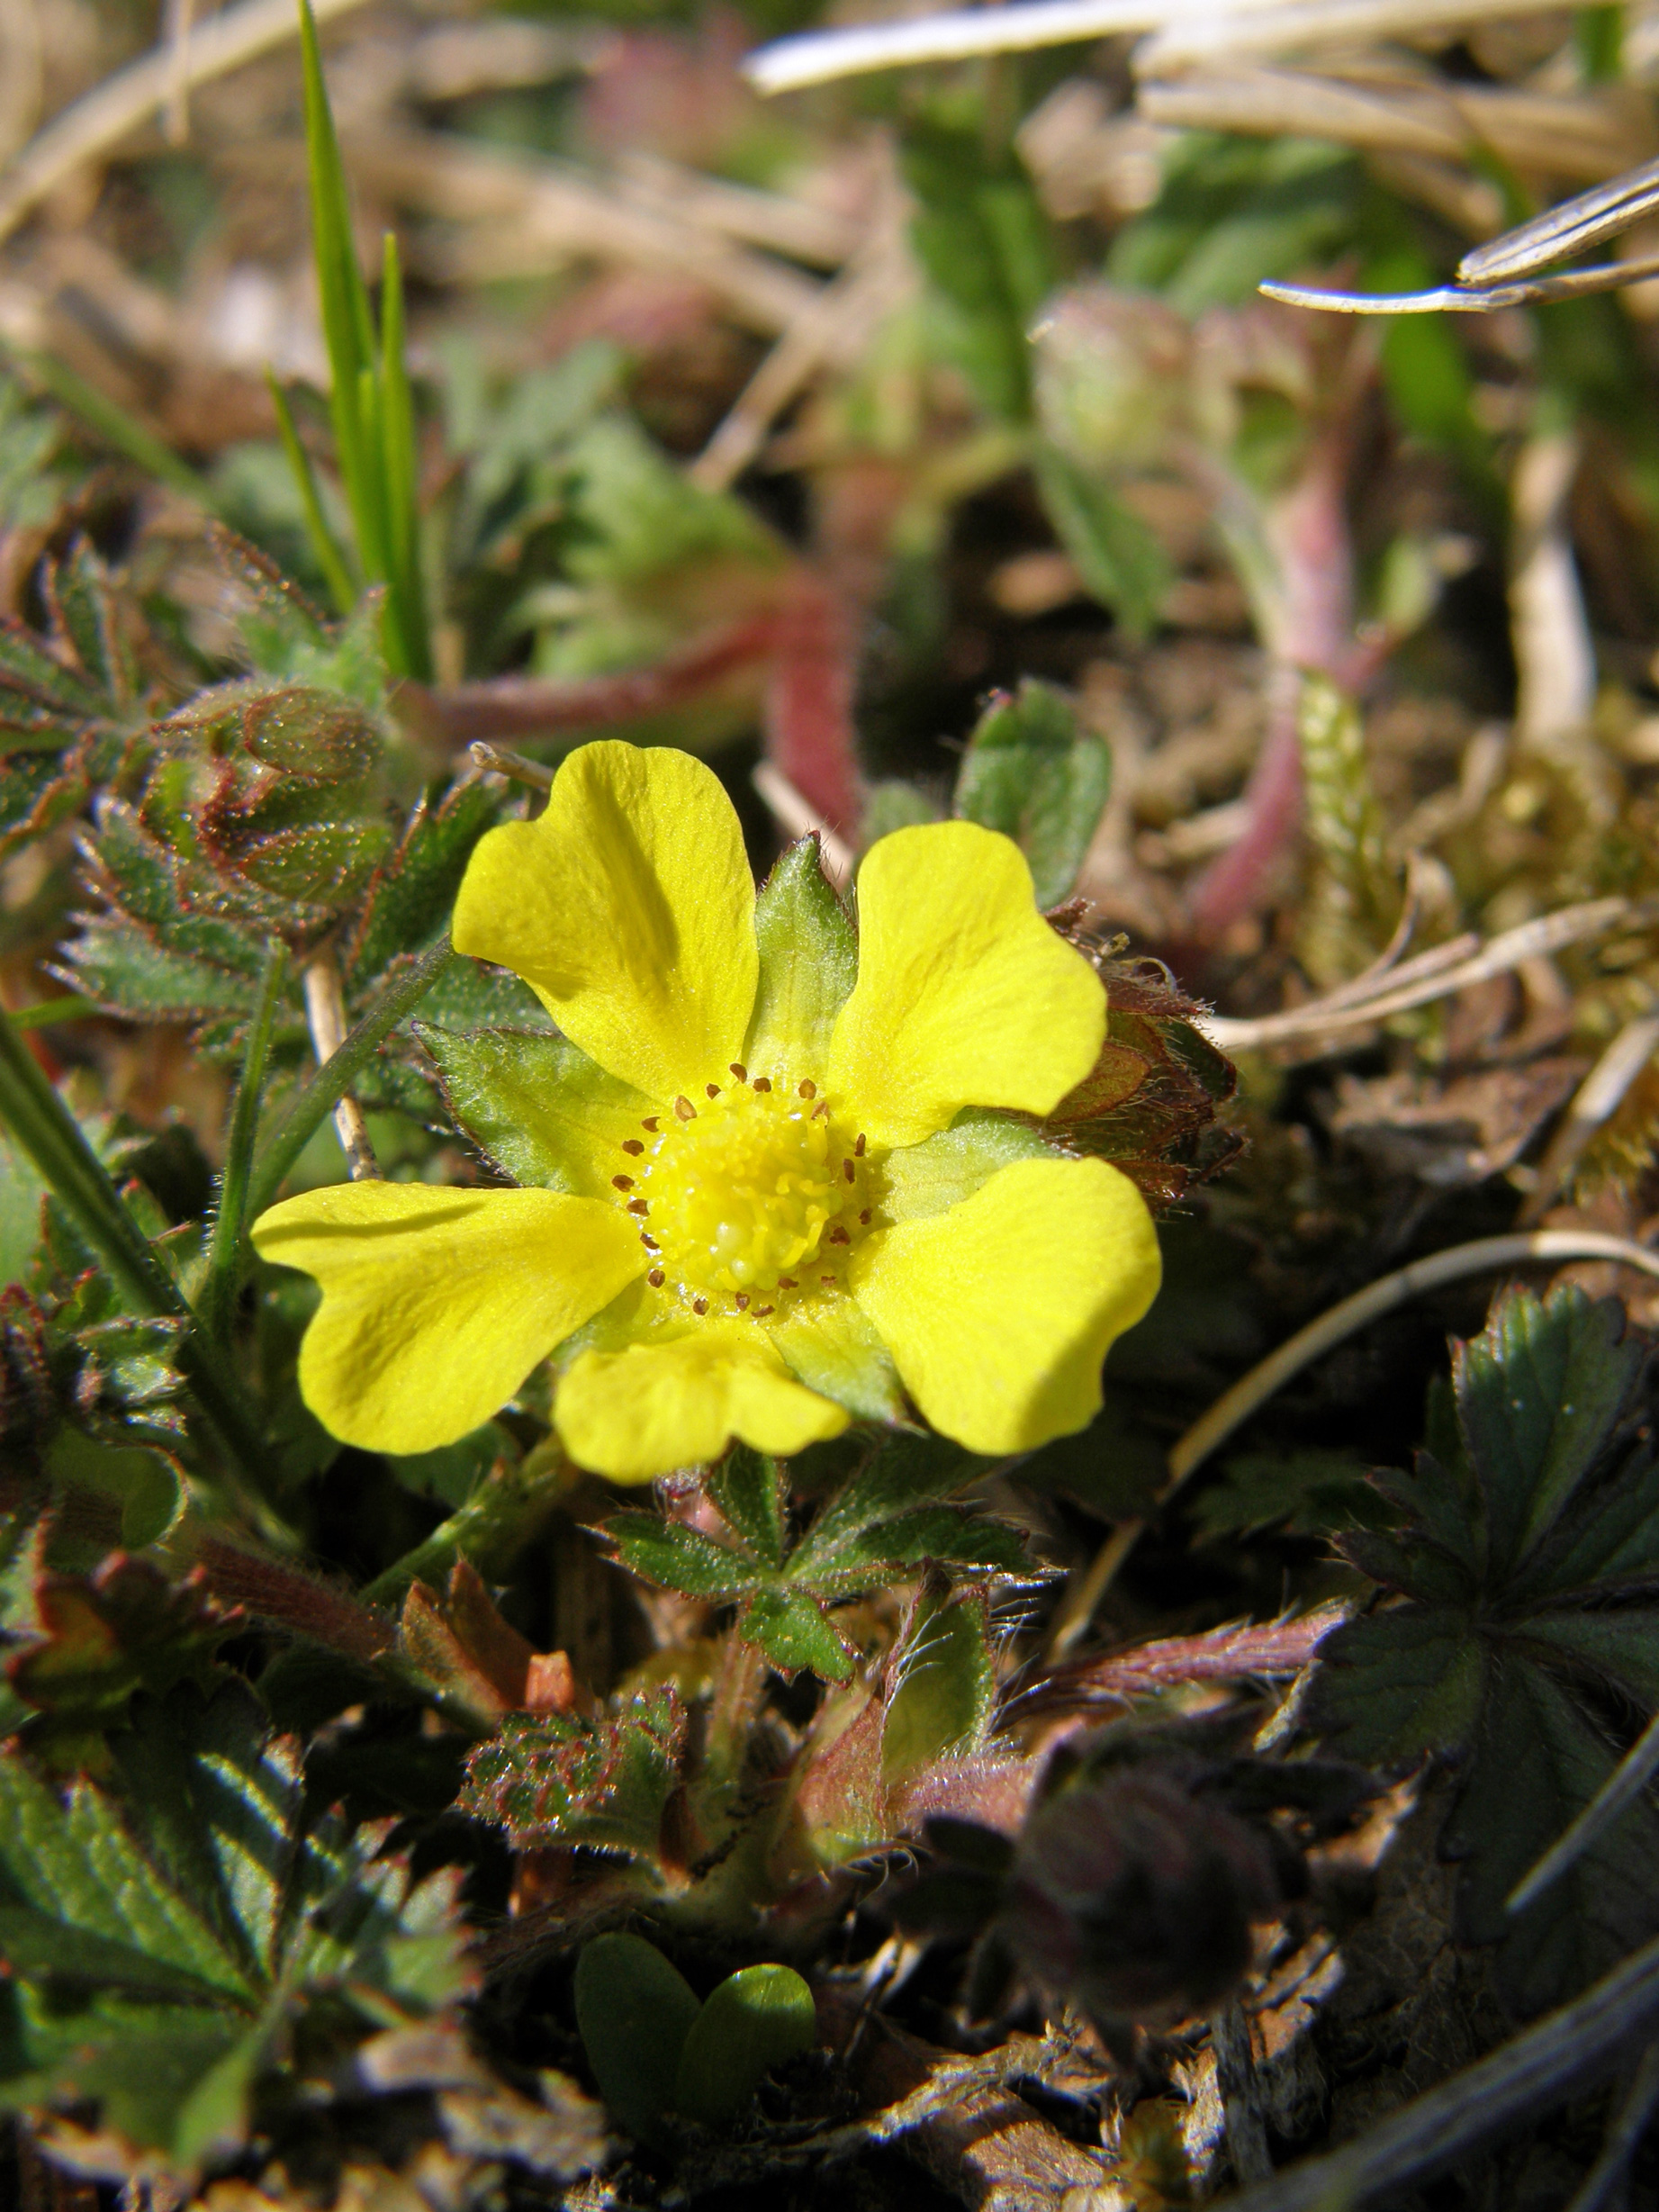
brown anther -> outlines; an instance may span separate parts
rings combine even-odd
[[[709,1083],[705,1086],[707,1096],[711,1099],[717,1097],[720,1094],[720,1087],[713,1083]]]
[[[825,1241],[831,1244],[847,1244],[851,1241],[848,1231],[838,1224],[827,1232]]]
[[[673,1109],[677,1116],[683,1123],[688,1123],[696,1117],[696,1110],[690,1100],[683,1094],[677,1096],[674,1101]]]
[[[866,1136],[862,1133],[859,1133],[855,1143],[854,1151],[856,1157],[861,1158],[865,1155],[867,1145]]]
[[[820,1277],[820,1281],[823,1286],[832,1287],[835,1287],[838,1278],[834,1275],[825,1273]]]
[[[816,1085],[809,1079],[803,1079],[798,1085],[798,1094],[802,1098],[810,1099],[816,1096]]]
[[[643,1246],[652,1252],[655,1252],[661,1250],[657,1241],[649,1234],[642,1232],[639,1240]]]
[[[845,1180],[852,1184],[856,1178],[856,1171],[852,1160],[843,1160],[843,1169]]]
[[[827,1117],[830,1110],[826,1100],[818,1103],[814,1108],[810,1118],[816,1119]]]
[[[753,1088],[757,1093],[765,1092],[771,1092],[773,1087],[770,1079],[761,1075],[754,1079],[753,1084]]]
[[[629,1201],[627,1210],[636,1215],[643,1216],[647,1215],[649,1209],[648,1202],[639,1199]]]
[[[699,1316],[705,1315],[708,1311],[708,1300],[703,1298],[698,1298],[693,1301],[693,1312]]]
[[[652,1287],[662,1287],[665,1280],[665,1275],[663,1270],[660,1269],[654,1269],[649,1272],[647,1279]]]
[[[646,1130],[654,1133],[658,1132],[660,1124],[660,1117],[653,1116],[644,1118],[641,1125]]]
[[[738,1082],[746,1084],[748,1080],[747,1070],[742,1063],[729,1063],[729,1070]]]
[[[761,1318],[769,1316],[776,1310],[771,1305],[757,1306],[754,1310],[754,1317]]]
[[[622,1141],[620,1149],[635,1158],[643,1155],[645,1149],[644,1143],[640,1140],[631,1139]]]
[[[861,1211],[859,1218],[861,1225],[868,1225],[871,1219],[871,1210],[867,1208]]]
[[[613,1187],[622,1191],[627,1191],[635,1187],[633,1178],[625,1175],[616,1175],[611,1179]]]
[[[797,1279],[780,1276],[778,1278],[779,1287],[788,1289],[793,1289],[798,1287]]]
[[[739,1292],[735,1295],[735,1305],[739,1312],[746,1311],[751,1302],[749,1296],[745,1294]]]

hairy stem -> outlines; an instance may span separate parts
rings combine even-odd
[[[388,985],[372,1007],[279,1118],[257,1157],[250,1179],[246,1212],[249,1220],[257,1216],[270,1203],[310,1138],[344,1097],[380,1044],[424,997],[455,956],[447,937]]]
[[[392,1603],[417,1579],[440,1585],[458,1558],[476,1562],[523,1540],[580,1476],[552,1437],[515,1467],[499,1464],[471,1498],[425,1539],[375,1578],[359,1594],[363,1601],[374,1606]]]
[[[219,1203],[210,1241],[207,1274],[199,1301],[203,1326],[221,1348],[229,1342],[232,1308],[239,1282],[248,1193],[266,1067],[275,1021],[287,978],[287,948],[281,939],[274,940],[261,975],[258,994],[248,1029],[242,1066],[231,1113]]]
[[[240,1508],[271,1542],[291,1548],[294,1539],[257,1493],[263,1452],[258,1436],[247,1420],[238,1384],[198,1325],[195,1315],[123,1204],[119,1192],[75,1120],[5,1015],[0,1012],[0,1117],[102,1258],[122,1295],[136,1310],[149,1316],[185,1323],[176,1358],[197,1404],[216,1434],[230,1466],[230,1485]]]

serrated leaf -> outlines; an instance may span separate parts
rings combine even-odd
[[[758,1648],[771,1666],[786,1676],[808,1669],[825,1681],[841,1683],[851,1677],[853,1657],[815,1599],[799,1592],[765,1591],[747,1600],[737,1621],[738,1634]]]
[[[1589,1712],[1544,1669],[1518,1657],[1496,1672],[1474,1747],[1470,1768],[1441,1839],[1442,1854],[1465,1864],[1456,1896],[1455,1930],[1459,1941],[1494,1945],[1500,1984],[1513,2011],[1531,2017],[1593,1980],[1659,1931],[1659,1897],[1652,1875],[1659,1858],[1659,1806],[1644,1795],[1548,1890],[1519,1915],[1508,1914],[1504,1902],[1514,1886],[1609,1780],[1619,1756]]]
[[[198,1571],[172,1585],[151,1562],[117,1552],[88,1576],[50,1574],[40,1578],[35,1589],[36,1638],[5,1660],[5,1679],[21,1697],[66,1731],[93,1729],[117,1722],[138,1689],[165,1692],[181,1680],[205,1685],[217,1646],[245,1624],[241,1612],[222,1608],[211,1597]]]
[[[744,1446],[733,1448],[708,1477],[708,1490],[732,1531],[757,1558],[773,1566],[781,1566],[786,1549],[787,1478],[778,1462]]]
[[[663,1521],[647,1512],[627,1511],[613,1515],[605,1527],[622,1566],[656,1583],[689,1595],[716,1599],[740,1597],[765,1585],[773,1579],[764,1565],[734,1544],[723,1543],[699,1530]]]
[[[590,1720],[575,1715],[510,1715],[499,1736],[472,1751],[458,1808],[504,1828],[517,1848],[579,1844],[614,1849],[650,1861],[658,1852],[663,1810],[677,1783],[686,1728],[685,1710],[672,1687],[637,1698],[613,1716]]]
[[[1014,694],[996,694],[976,726],[958,774],[953,807],[958,816],[1009,836],[1020,844],[1032,866],[1037,905],[1045,909],[1058,905],[1069,894],[1111,792],[1112,754],[1103,738],[1080,727],[1075,708],[1063,693],[1037,679],[1026,678]]]
[[[0,1946],[18,1992],[21,2042],[0,2084],[0,2102],[38,2117],[68,2101],[103,2100],[104,2122],[179,2162],[240,2136],[257,2075],[280,2062],[299,2014],[324,1999],[335,2035],[355,2019],[362,2036],[385,2007],[421,2013],[468,1989],[448,1873],[412,1889],[403,1863],[374,1855],[382,1837],[355,1837],[332,1816],[306,1831],[298,1764],[270,1740],[249,1692],[233,1683],[206,1703],[189,1690],[134,1700],[131,1727],[110,1739],[122,1797],[82,1782],[62,1801],[15,1756],[0,1758]]]
[[[1623,1317],[1615,1301],[1592,1304],[1582,1293],[1564,1289],[1543,1303],[1523,1296],[1501,1301],[1483,1335],[1460,1350],[1455,1368],[1458,1410],[1468,1452],[1481,1485],[1488,1535],[1488,1572],[1495,1580],[1507,1576],[1553,1528],[1586,1477],[1618,1422],[1642,1360],[1638,1347],[1622,1341]]]
[[[413,811],[394,849],[384,858],[370,888],[342,965],[349,989],[370,989],[397,956],[427,949],[446,926],[462,876],[477,840],[500,816],[500,800],[483,782],[457,783],[441,796],[428,794]]]
[[[1407,1761],[1430,1750],[1450,1749],[1466,1741],[1479,1714],[1487,1678],[1486,1652],[1465,1613],[1448,1608],[1435,1611],[1411,1604],[1348,1622],[1323,1641],[1309,1707],[1309,1724],[1339,1746],[1345,1756],[1373,1765]]]

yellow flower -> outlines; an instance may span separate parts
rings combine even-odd
[[[1092,968],[1036,912],[1027,863],[1011,840],[963,821],[902,829],[871,847],[858,881],[858,936],[805,844],[787,853],[757,900],[735,811],[714,774],[689,754],[607,741],[570,755],[538,819],[497,826],[474,851],[455,910],[456,948],[512,969],[536,992],[563,1036],[428,1035],[463,1125],[527,1188],[465,1190],[366,1182],[305,1193],[266,1212],[252,1232],[261,1254],[315,1276],[324,1293],[299,1362],[304,1400],[336,1436],[368,1449],[406,1455],[451,1442],[493,1415],[545,1356],[561,1351],[554,1419],[574,1461],[626,1481],[717,1457],[733,1437],[783,1455],[838,1432],[851,1418],[906,1419],[912,1404],[939,1431],[981,1453],[1018,1451],[1082,1427],[1098,1407],[1104,1352],[1147,1309],[1160,1280],[1157,1239],[1140,1193],[1110,1164],[1057,1154],[1022,1115],[1047,1115],[1095,1063],[1105,1029],[1105,993]]]

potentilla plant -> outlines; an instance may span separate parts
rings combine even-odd
[[[1096,1069],[1107,1034],[1107,994],[1094,966],[1037,911],[1027,859],[1010,837],[966,820],[912,826],[877,842],[859,875],[857,932],[807,842],[787,853],[757,898],[735,808],[711,771],[686,754],[603,742],[582,747],[563,763],[539,819],[498,826],[475,848],[455,905],[455,947],[518,973],[557,1023],[561,1035],[495,1033],[486,1077],[478,1046],[428,1034],[458,1122],[516,1187],[460,1189],[369,1181],[303,1193],[265,1212],[251,1232],[262,1257],[311,1274],[323,1292],[299,1360],[304,1400],[333,1435],[367,1449],[410,1455],[451,1443],[491,1418],[552,1354],[557,1434],[576,1464],[626,1482],[718,1458],[734,1437],[769,1454],[790,1455],[861,1420],[927,1425],[978,1454],[1021,1452],[1084,1427],[1099,1407],[1104,1354],[1147,1311],[1160,1281],[1158,1241],[1141,1191],[1110,1161],[1068,1150],[1039,1124]]]

